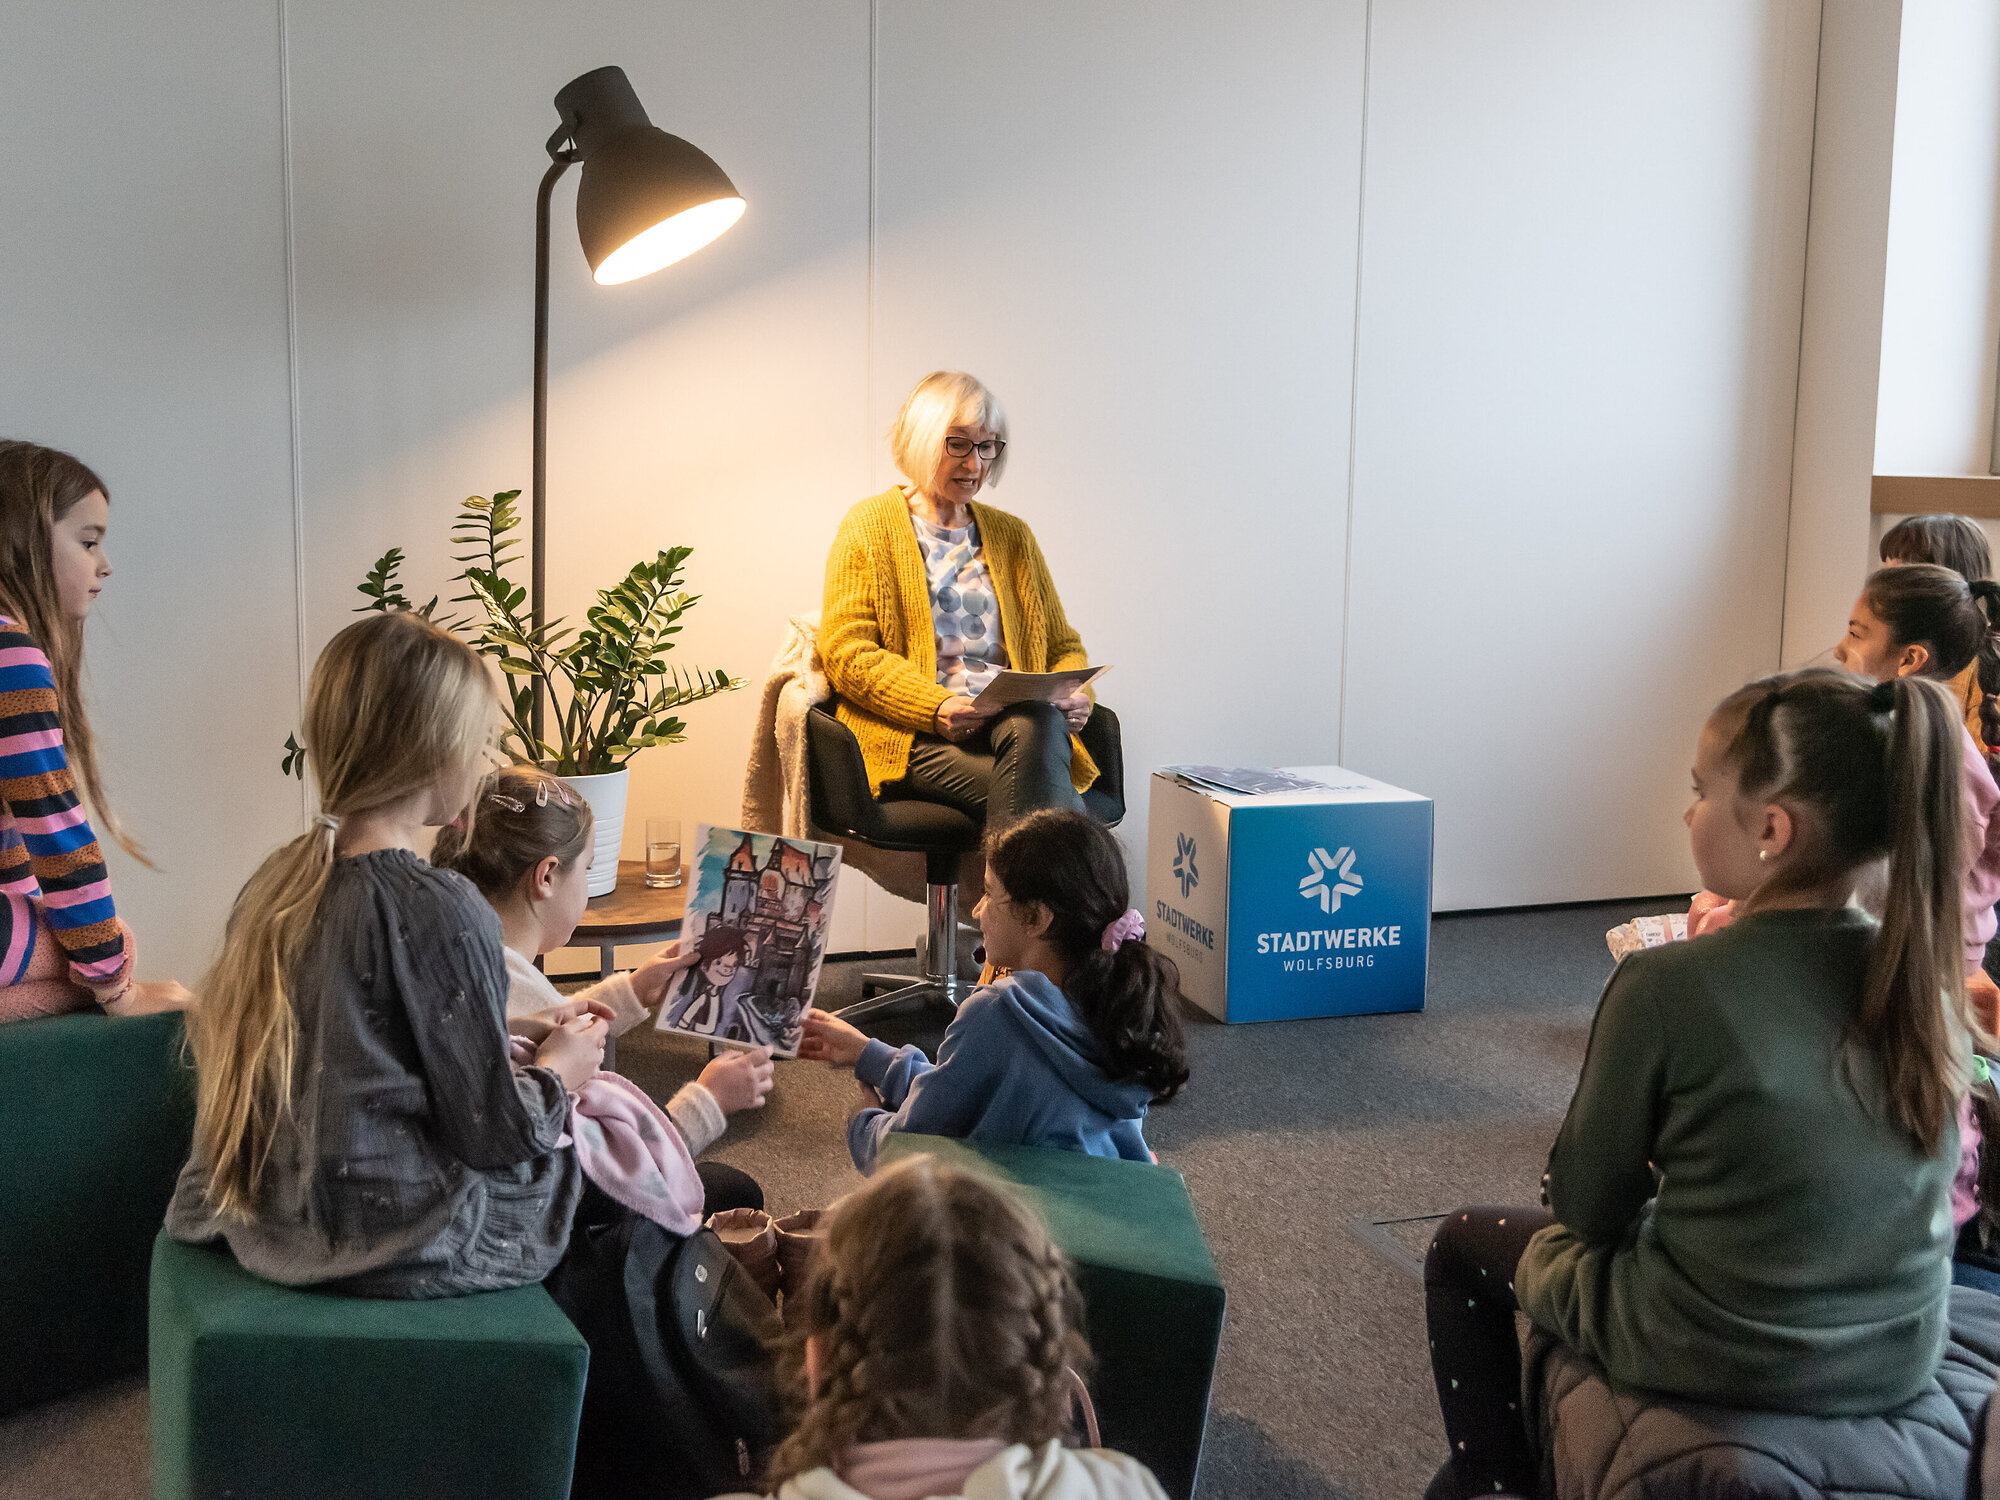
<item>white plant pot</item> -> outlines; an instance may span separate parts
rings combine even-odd
[[[586,799],[594,813],[594,833],[587,882],[587,895],[595,897],[610,893],[616,886],[627,799],[629,773],[625,768],[608,774],[567,777],[566,781]]]

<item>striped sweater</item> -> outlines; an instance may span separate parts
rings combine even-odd
[[[0,985],[18,982],[33,956],[40,915],[68,958],[70,976],[104,1003],[122,996],[131,981],[127,948],[114,908],[106,867],[68,765],[52,669],[44,650],[11,619],[0,615]]]

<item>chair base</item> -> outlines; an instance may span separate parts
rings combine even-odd
[[[878,974],[862,975],[864,999],[834,1012],[837,1017],[850,1023],[908,1004],[940,1002],[954,1011],[977,985],[956,976],[927,976],[915,978],[906,974]]]
[[[928,885],[926,972],[920,979],[904,974],[863,974],[862,981],[863,1000],[834,1012],[837,1017],[850,1023],[905,1004],[940,1001],[954,1011],[975,986],[957,973],[957,883],[933,881]],[[873,993],[886,987],[887,993]]]

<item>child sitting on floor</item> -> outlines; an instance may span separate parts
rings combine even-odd
[[[568,943],[587,900],[586,882],[594,822],[589,804],[562,779],[537,767],[516,765],[499,772],[481,794],[469,837],[462,823],[443,828],[431,853],[433,867],[458,871],[474,884],[499,916],[507,972],[509,1029],[532,1038],[533,1017],[565,1002],[534,960]],[[723,1135],[729,1114],[762,1107],[774,1081],[770,1049],[732,1050],[709,1061],[697,1079],[677,1091],[665,1107],[668,1116],[697,1156]],[[569,998],[608,1011],[612,1037],[626,1032],[658,1004],[670,978],[694,960],[674,946],[627,974],[619,973]],[[764,1205],[753,1179],[721,1163],[697,1163],[707,1198],[706,1212]]]
[[[934,1067],[915,1044],[895,1051],[822,1010],[809,1012],[799,1056],[854,1068],[865,1102],[849,1123],[849,1148],[859,1170],[871,1171],[882,1137],[893,1130],[1074,1150],[1100,1156],[1152,1160],[1141,1129],[1150,1104],[1168,1102],[1188,1080],[1177,969],[1172,961],[1144,944],[1141,915],[1128,909],[1129,882],[1122,852],[1110,831],[1078,812],[1046,808],[1011,824],[988,839],[984,896],[976,910],[990,964],[1012,972],[968,997],[946,1031]]]
[[[795,1386],[806,1398],[797,1428],[775,1454],[770,1473],[779,1500],[909,1500],[976,1495],[986,1500],[1165,1500],[1158,1483],[1141,1463],[1113,1451],[1064,1447],[1076,1378],[1090,1357],[1081,1329],[1082,1303],[1066,1261],[1033,1215],[991,1185],[922,1156],[898,1164],[840,1204],[812,1261],[786,1352]]]
[[[1517,1309],[1603,1367],[1613,1386],[1733,1407],[1833,1416],[1884,1413],[1911,1399],[1936,1373],[1945,1340],[1958,1110],[1969,1076],[1960,933],[1962,723],[1941,684],[1907,675],[1872,686],[1846,673],[1814,669],[1759,680],[1724,699],[1700,732],[1688,820],[1693,858],[1706,886],[1743,907],[1726,931],[1629,955],[1605,986],[1574,1098],[1548,1162],[1549,1212],[1471,1207],[1446,1217],[1425,1261],[1430,1353],[1451,1456],[1429,1488],[1429,1500],[1535,1491],[1537,1472],[1521,1416]],[[1886,856],[1888,873],[1882,922],[1849,904],[1858,877]]]

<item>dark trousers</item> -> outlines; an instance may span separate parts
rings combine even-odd
[[[1057,807],[1081,811],[1083,801],[1072,785],[1070,734],[1064,714],[1049,703],[1028,703],[1006,709],[976,735],[958,744],[927,733],[916,736],[904,777],[883,787],[884,798],[929,801],[952,807],[990,828],[999,828],[1043,807]]]
[[[1512,1278],[1530,1237],[1554,1220],[1544,1209],[1465,1208],[1450,1215],[1434,1237],[1425,1261],[1426,1322],[1435,1383],[1450,1450],[1450,1459],[1431,1484],[1426,1500],[1456,1500],[1499,1492],[1519,1496],[1535,1495],[1538,1476],[1520,1408],[1522,1371]]]

